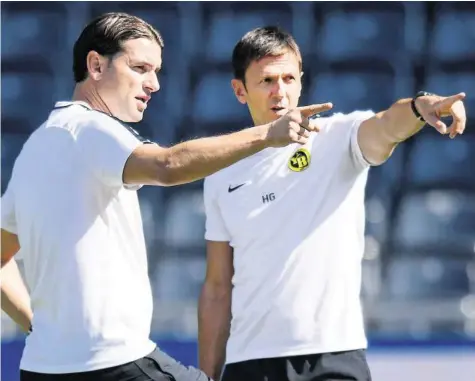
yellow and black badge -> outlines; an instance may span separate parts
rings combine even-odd
[[[308,150],[304,148],[302,148],[297,150],[294,154],[289,160],[288,165],[289,169],[293,171],[298,172],[302,171],[309,167],[310,163],[310,154]]]

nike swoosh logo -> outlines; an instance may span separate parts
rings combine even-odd
[[[228,191],[229,193],[233,192],[238,189],[247,184],[248,183],[245,183],[238,185],[234,187],[229,186]]]

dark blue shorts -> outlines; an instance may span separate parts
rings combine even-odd
[[[360,381],[371,381],[371,374],[367,363],[365,350],[355,350],[339,352],[272,358],[251,360],[235,363],[227,364],[224,370],[222,381],[341,381],[345,380]]]
[[[133,381],[210,381],[210,378],[196,368],[184,366],[157,348],[150,354],[136,361],[110,368],[86,372],[63,374],[46,374],[24,371],[20,371],[20,380],[23,381]]]

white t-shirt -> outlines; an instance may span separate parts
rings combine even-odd
[[[228,241],[234,250],[234,265],[231,332],[227,345],[227,363],[263,358],[330,352],[363,348],[367,346],[360,300],[361,262],[364,249],[364,234],[365,218],[364,199],[369,163],[365,160],[357,143],[357,132],[361,122],[373,116],[374,112],[366,111],[346,115],[338,114],[320,120],[321,132],[312,134],[305,147],[296,144],[282,148],[269,148],[239,162],[207,178],[204,187],[206,215],[206,239],[213,241]]]
[[[148,277],[146,249],[137,193],[139,186],[125,187],[122,180],[123,168],[131,152],[144,142],[136,132],[110,116],[90,109],[86,104],[79,102],[59,102],[46,121],[27,140],[15,163],[11,180],[1,201],[2,217],[2,228],[19,236],[26,281],[30,290],[33,312],[33,331],[27,338],[20,367],[25,370],[43,373],[63,373],[87,371],[115,366],[136,360],[151,352],[156,346],[149,338],[152,313],[152,295]]]

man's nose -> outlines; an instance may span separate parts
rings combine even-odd
[[[160,86],[157,74],[155,72],[151,72],[145,83],[145,87],[151,92],[155,92],[159,90],[160,88]]]
[[[283,79],[279,79],[279,80],[275,82],[273,89],[273,95],[280,97],[284,97],[285,95],[285,83],[281,80]]]

